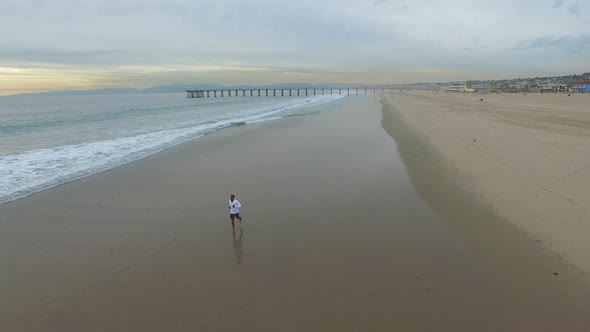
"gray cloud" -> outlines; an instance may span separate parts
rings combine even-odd
[[[94,50],[64,50],[42,49],[0,49],[0,59],[6,62],[15,62],[19,61],[23,62],[38,63],[69,64],[82,64],[93,63],[99,65],[106,65],[118,63],[120,58],[126,58],[131,55],[123,51],[117,50],[108,50],[104,49]]]
[[[553,8],[557,8],[561,7],[564,3],[564,0],[555,0],[554,3]]]
[[[569,7],[568,12],[571,15],[575,16],[580,17],[581,12],[580,11],[580,7],[578,3],[575,3]]]
[[[545,37],[529,40],[522,41],[514,48],[521,50],[525,50],[549,48],[554,48],[577,52],[590,51],[590,33],[585,35],[571,35],[554,38],[550,37]]]
[[[556,73],[558,64],[565,60],[582,68],[586,62],[589,28],[584,20],[572,20],[572,15],[582,15],[582,6],[575,4],[563,10],[564,0],[556,0],[552,6],[538,6],[537,0],[509,0],[453,2],[430,0],[376,0],[365,2],[354,0],[300,0],[296,2],[287,0],[142,0],[95,1],[91,0],[1,0],[0,5],[0,67],[31,68],[97,68],[111,74],[110,68],[136,66],[157,68],[171,77],[183,76],[175,70],[160,69],[184,67],[189,68],[218,66],[227,68],[250,67],[275,69],[267,73],[280,79],[293,72],[321,77],[332,77],[339,71],[360,69],[377,72],[403,68],[450,68],[457,71],[486,69],[491,71],[538,70],[529,58],[544,59]],[[144,69],[131,73],[124,78],[136,81]],[[229,70],[221,73],[231,79],[233,73]],[[580,31],[579,36],[570,35],[573,31]]]
[[[390,3],[392,1],[390,0],[375,0],[374,3],[374,5],[379,6]]]

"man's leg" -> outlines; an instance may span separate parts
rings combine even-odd
[[[233,214],[230,214],[231,222],[232,226],[232,230],[233,228],[235,231],[234,218],[235,218]]]
[[[241,218],[240,214],[237,214],[237,217],[240,223],[242,220],[242,216]]]

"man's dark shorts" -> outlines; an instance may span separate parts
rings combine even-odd
[[[238,214],[240,213],[232,214],[230,212],[230,216],[231,220],[234,220],[234,218],[241,219],[240,215]]]

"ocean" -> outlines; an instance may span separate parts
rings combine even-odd
[[[331,102],[342,96],[276,97],[236,97],[189,99],[182,93],[164,94],[112,95],[88,96],[13,96],[0,98],[0,204],[20,198],[74,180],[100,172],[158,152],[169,147],[198,138],[206,134],[236,124],[268,121],[299,113],[306,113],[306,108]]]

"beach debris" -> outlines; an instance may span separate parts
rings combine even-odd
[[[570,96],[572,95],[568,93],[568,96]]]
[[[553,273],[554,276],[558,276],[558,273],[556,272]]]
[[[473,142],[476,142],[476,139],[474,137]]]
[[[485,99],[481,98],[480,97],[479,101],[483,101]]]

